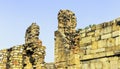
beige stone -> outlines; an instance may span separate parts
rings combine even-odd
[[[105,48],[98,48],[100,49],[96,49],[97,54],[98,53],[103,52],[105,52]]]
[[[116,37],[115,40],[116,41],[115,44],[116,46],[120,45],[120,37]]]
[[[111,38],[111,33],[103,35],[102,34],[101,39],[103,39]]]
[[[96,58],[105,57],[105,53],[104,52],[100,53],[94,54],[94,58]]]
[[[92,38],[91,40],[92,37],[91,36],[87,37],[82,38],[81,42],[85,44],[86,43],[91,43]]]
[[[112,32],[112,37],[116,37],[120,36],[120,31],[119,30],[117,31]]]
[[[104,53],[106,53],[106,56],[110,56],[114,55],[114,51],[109,51]]]
[[[88,31],[87,36],[94,36],[96,34],[93,32],[89,32]]]
[[[114,23],[112,27],[112,30],[115,31],[119,30],[119,25],[117,25]]]
[[[97,36],[101,35],[100,32],[101,34],[101,29],[97,29],[96,31],[95,29],[95,36]]]
[[[96,29],[101,29],[102,27],[101,23],[100,25],[99,23],[97,26],[96,24]]]
[[[83,64],[82,69],[89,69],[89,68],[88,64]]]
[[[95,69],[102,69],[103,68],[103,64],[100,62],[96,62],[95,65]]]
[[[113,38],[109,38],[107,41],[107,45],[108,47],[113,46],[115,46],[115,39]]]
[[[85,60],[90,59],[95,57],[91,54],[89,55],[84,55],[81,60]]]
[[[90,63],[90,69],[95,69],[95,63]]]
[[[103,34],[107,34],[112,32],[112,27],[110,25],[109,27],[105,27],[103,30]]]
[[[97,41],[93,41],[92,44],[92,48],[93,50],[98,48],[98,42]]]
[[[117,60],[115,61],[110,61],[110,69],[118,69],[118,61]]]
[[[107,40],[99,40],[98,43],[98,48],[102,48],[107,46],[106,41]]]

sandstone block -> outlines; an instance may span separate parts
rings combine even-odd
[[[96,37],[92,37],[92,41],[96,41]]]
[[[111,26],[103,28],[103,34],[107,34],[112,32],[112,27]]]
[[[109,38],[107,41],[107,45],[108,47],[115,46],[115,39],[113,38]]]
[[[87,55],[91,53],[91,50],[89,49],[87,49],[85,54]]]
[[[96,34],[93,32],[89,32],[88,31],[87,36],[94,36]]]
[[[120,31],[116,31],[112,32],[112,37],[116,37],[120,36]]]
[[[98,24],[97,26],[96,24],[96,29],[101,29],[102,28],[102,24]]]
[[[100,49],[96,49],[96,53],[104,52],[105,50],[105,48],[98,48]]]
[[[118,60],[114,61],[110,61],[110,69],[118,69]]]
[[[96,36],[95,39],[96,41],[101,40],[101,36],[99,35],[100,36]]]
[[[101,52],[103,53],[100,53],[94,54],[94,58],[104,57],[105,55],[105,53]]]
[[[102,34],[100,34],[101,30],[102,29],[99,29],[95,30],[95,36],[98,36]]]
[[[89,68],[88,64],[83,64],[82,69],[89,69]]]
[[[106,41],[107,40],[99,40],[98,43],[98,48],[106,47],[107,46]]]
[[[120,60],[118,60],[118,69],[120,68]]]
[[[114,51],[107,51],[109,52],[105,52],[106,56],[110,56],[114,55]]]
[[[103,68],[103,64],[100,62],[96,62],[95,65],[95,69],[102,69]]]
[[[104,39],[111,38],[112,34],[111,36],[111,33],[107,34],[103,35],[102,34],[101,39]]]
[[[90,64],[90,69],[95,69],[95,63],[93,62],[91,63]]]
[[[87,37],[82,38],[82,40],[81,40],[84,44],[87,43],[91,43],[92,38],[91,40],[91,38],[93,37],[89,36]]]
[[[112,30],[115,31],[119,30],[120,27],[119,26],[118,24],[117,26],[115,22],[112,27]]]
[[[110,63],[108,61],[104,61],[103,64],[103,69],[110,69]]]
[[[82,57],[82,61],[83,60],[94,58],[95,57],[91,54],[89,55],[85,55]]]
[[[98,42],[97,41],[93,41],[92,44],[92,48],[93,50],[98,48]]]
[[[115,44],[116,46],[120,45],[120,36],[118,37],[116,37],[115,40]]]

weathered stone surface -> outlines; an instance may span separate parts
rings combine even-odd
[[[107,41],[107,45],[108,47],[113,46],[115,46],[115,39],[113,38],[109,38]]]
[[[41,39],[40,41],[38,37],[39,35],[39,27],[40,26],[36,25],[36,23],[31,23],[33,24],[29,27],[28,28],[26,32],[25,39],[25,44],[21,45],[15,46],[11,48],[3,50],[0,50],[0,69],[35,69],[33,68],[40,69],[45,69],[45,64],[44,60],[45,52],[45,46],[42,46],[42,44]]]
[[[72,11],[68,10],[60,10],[60,12],[58,14],[58,29],[59,30],[55,31],[55,55],[55,59],[54,63],[46,63],[44,62],[45,54],[45,46],[42,46],[42,42],[39,38],[39,26],[34,23],[29,27],[28,28],[25,35],[25,44],[13,47],[8,49],[0,50],[0,69],[120,69],[120,18],[118,18],[114,20],[109,22],[105,22],[101,24],[95,25],[91,25],[83,29],[76,30],[75,28],[77,24],[77,21],[75,15]]]
[[[106,47],[107,46],[106,41],[107,40],[99,40],[98,43],[98,48]]]
[[[112,32],[112,37],[116,37],[120,36],[120,31],[116,31]]]
[[[101,39],[103,39],[111,38],[111,33],[103,35],[102,34]]]
[[[116,37],[115,40],[116,40],[115,44],[116,46],[120,45],[120,36],[118,37]]]
[[[98,48],[98,42],[94,41],[93,43],[92,41],[92,48],[93,50]]]
[[[79,35],[79,40],[74,42],[77,42],[77,45],[75,44],[79,49],[78,51],[78,49],[74,49],[74,47],[72,47],[70,49],[71,44],[69,44],[70,39],[68,39],[66,40],[65,38],[63,39],[67,41],[64,43],[60,40],[56,41],[55,50],[59,47],[56,46],[60,45],[58,46],[62,46],[65,48],[60,48],[65,50],[64,53],[66,53],[66,57],[65,54],[63,58],[67,57],[69,59],[64,60],[64,62],[66,62],[65,66],[69,68],[67,69],[116,69],[120,68],[119,66],[120,64],[118,63],[119,59],[118,58],[120,53],[119,49],[120,51],[120,45],[119,47],[120,43],[120,27],[118,21],[119,23],[119,19],[115,19],[115,20],[108,22],[104,22],[104,23],[92,26],[90,24],[90,27],[86,27],[85,29],[82,29],[78,31]],[[71,29],[67,29],[66,25],[64,25],[66,31],[62,30],[64,28],[58,27],[58,30],[62,33],[60,34],[64,33],[62,34],[65,35],[60,37],[67,37],[65,36],[69,37],[68,36],[72,38],[74,38],[75,37],[71,37],[74,35],[70,35],[68,34],[69,32]],[[62,20],[61,18],[61,22],[57,21],[60,22],[57,24],[64,24],[66,22],[66,23],[70,23],[69,19],[68,21],[68,22]],[[67,12],[67,10],[65,14],[64,12],[66,11],[61,12],[63,13],[64,13],[65,16],[68,15],[68,19],[69,18],[69,14],[70,13],[66,14]],[[57,57],[57,55],[56,52],[57,53],[61,52],[55,51],[55,54]],[[57,36],[56,37],[58,40],[60,36]],[[79,56],[79,59],[78,57],[76,58],[75,58],[75,55],[76,54],[76,56]],[[75,27],[73,28],[72,28],[75,32]],[[75,65],[78,65],[79,68],[75,68],[78,67]],[[64,69],[64,67],[62,68],[61,66],[61,69]],[[63,25],[58,25],[61,26],[63,27]],[[65,32],[67,33],[68,35],[65,34]],[[76,52],[78,53],[74,53],[72,52]],[[77,22],[73,23],[74,24]],[[60,58],[59,60],[61,61]],[[61,63],[63,62],[58,62]],[[70,26],[69,24],[68,26]],[[73,34],[75,34],[74,32]],[[74,44],[72,45],[74,46]],[[57,59],[56,61],[58,61]],[[58,67],[57,69],[59,69]],[[74,51],[75,50],[77,51]],[[115,66],[112,66],[113,65]]]

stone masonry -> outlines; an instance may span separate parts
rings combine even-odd
[[[78,41],[79,43],[79,35],[75,29],[76,25],[76,19],[75,15],[72,11],[68,10],[60,10],[60,12],[58,14],[58,29],[59,30],[55,31],[55,67],[58,69],[80,69],[80,60],[79,56],[80,58],[79,52],[79,48],[80,50],[79,46]]]
[[[72,11],[68,10],[60,10],[58,14],[58,30],[55,31],[55,39],[54,37],[55,43],[55,48],[54,53],[55,61],[50,63],[46,63],[44,62],[45,54],[45,46],[42,45],[42,41],[38,38],[39,36],[39,26],[34,23],[29,27],[28,28],[25,35],[25,44],[20,45],[12,47],[12,48],[0,50],[0,69],[120,69],[120,18],[115,19],[111,21],[102,23],[97,25],[90,25],[87,27],[83,29],[79,29],[77,30],[75,29],[77,24],[76,16],[75,15]]]
[[[55,69],[120,69],[120,18],[115,19],[111,21],[102,23],[97,25],[91,25],[83,29],[81,29],[75,30],[76,24],[76,22],[77,24],[75,15],[72,11],[68,10],[60,10],[60,12],[58,14],[58,29],[59,30],[55,31]]]
[[[42,42],[43,41],[39,40],[38,35],[39,37],[39,26],[35,24],[37,23],[31,23],[33,24],[29,27],[28,28],[25,35],[25,44],[20,45],[12,47],[12,48],[0,50],[0,69],[46,69],[45,66],[44,58],[45,56],[45,46],[42,46]]]
[[[80,69],[120,69],[120,18],[117,18],[117,19],[107,22],[101,23],[103,24],[93,25],[91,26],[86,28],[79,31],[80,36],[79,36],[80,38],[79,43],[80,51],[79,56],[80,54],[80,67],[81,65]]]

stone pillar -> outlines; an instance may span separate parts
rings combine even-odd
[[[78,52],[76,52],[74,51],[77,51],[76,49],[79,47],[79,44],[76,44],[80,42],[76,41],[76,37],[79,36],[76,34],[78,34],[75,29],[76,25],[76,19],[75,15],[72,11],[68,10],[60,10],[60,12],[58,14],[58,29],[59,30],[55,31],[55,65],[57,69],[72,69],[73,67],[76,68],[76,65],[81,63],[76,63],[76,61],[79,61],[79,56]],[[71,64],[71,62],[76,64],[75,65]],[[73,52],[75,52],[74,54]]]

